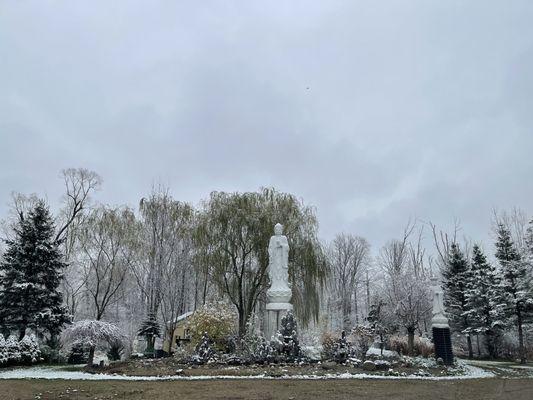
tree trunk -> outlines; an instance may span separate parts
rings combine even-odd
[[[481,352],[480,345],[479,334],[476,334],[477,347],[478,357],[481,358]]]
[[[518,334],[519,342],[519,351],[520,363],[522,364],[526,364],[526,358],[524,345],[523,328],[522,316],[520,312],[518,312],[517,315]]]
[[[247,323],[245,312],[244,314],[244,310],[239,309],[238,312],[238,318],[239,328],[238,333],[240,338],[244,337],[244,336],[246,332],[246,321]]]
[[[90,366],[92,366],[94,361],[95,347],[94,345],[90,347],[88,359],[87,365]]]
[[[411,357],[413,355],[414,351],[414,342],[415,328],[413,327],[409,327],[407,328],[408,336],[408,353]]]
[[[473,359],[473,349],[471,336],[470,332],[467,336],[467,343],[468,349],[469,359]]]
[[[26,327],[24,326],[19,329],[19,337],[18,339],[19,341],[23,339],[26,333]]]

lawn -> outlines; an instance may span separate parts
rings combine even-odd
[[[115,399],[139,400],[144,399],[156,400],[195,399],[284,399],[288,400],[335,399],[429,399],[433,400],[444,399],[481,399],[485,400],[496,399],[529,400],[533,398],[533,381],[529,379],[512,379],[490,378],[486,379],[443,381],[389,380],[335,380],[321,381],[299,380],[250,380],[228,381],[221,380],[199,381],[165,381],[149,382],[127,381],[72,381],[50,380],[8,380],[0,381],[0,399],[5,400],[25,399],[38,400],[75,400],[90,399],[94,400]]]

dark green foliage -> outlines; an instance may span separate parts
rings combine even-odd
[[[461,332],[469,327],[468,317],[464,315],[468,310],[468,304],[466,296],[467,285],[470,279],[470,269],[468,261],[462,251],[456,244],[452,244],[449,259],[443,274],[444,301],[447,313],[452,327],[457,331]]]
[[[469,305],[466,295],[466,291],[468,284],[472,278],[469,264],[467,259],[455,242],[451,247],[447,264],[442,272],[443,278],[444,302],[451,327],[456,331],[466,333],[468,346],[469,358],[473,358],[473,351],[470,331],[471,327],[468,315],[469,309]]]
[[[524,334],[523,329],[524,324],[528,322],[532,315],[533,307],[533,292],[531,272],[528,270],[529,266],[519,253],[511,237],[511,232],[507,227],[500,223],[497,232],[498,235],[496,243],[496,257],[500,263],[502,278],[501,283],[501,287],[504,297],[504,305],[503,310],[505,315],[517,327],[519,343],[519,351],[521,364],[526,362],[526,355],[524,343]]]
[[[474,245],[473,250],[471,266],[471,278],[467,283],[467,287],[466,296],[468,305],[466,314],[470,322],[470,331],[485,335],[487,348],[489,355],[493,358],[497,357],[498,353],[497,345],[501,332],[504,327],[504,312],[503,314],[504,301],[503,294],[500,285],[500,278],[495,268],[487,260],[481,249],[478,245]]]
[[[124,346],[122,342],[120,341],[117,341],[110,343],[110,346],[107,352],[108,359],[112,361],[116,361],[120,360],[124,351]]]
[[[143,321],[137,333],[141,336],[145,336],[160,337],[160,328],[159,324],[156,319],[156,317],[153,314],[149,315],[147,319]]]
[[[53,341],[60,332],[64,324],[70,322],[70,318],[62,304],[62,294],[58,289],[65,266],[58,242],[54,239],[54,224],[45,203],[40,201],[29,213],[26,218],[21,217],[18,225],[15,230],[15,239],[6,241],[7,249],[0,265],[1,284],[0,299],[0,320],[6,330],[17,330],[20,339],[25,336],[26,329],[32,329],[42,335],[47,335]]]
[[[201,364],[207,363],[209,361],[216,355],[216,351],[213,348],[213,344],[207,332],[205,332],[202,337],[195,349],[195,354],[194,361],[195,361]]]
[[[295,317],[293,313],[290,310],[281,320],[280,328],[273,343],[273,347],[277,350],[278,354],[287,361],[295,361],[301,354],[301,350],[298,338],[297,329],[297,325]]]
[[[146,356],[154,356],[154,348],[155,338],[160,336],[161,332],[160,327],[154,314],[149,314],[147,319],[143,321],[138,331],[138,334],[146,338],[147,344],[145,351]]]
[[[70,353],[69,353],[67,362],[70,364],[86,364],[89,358],[90,346],[79,342],[77,342],[72,345]]]

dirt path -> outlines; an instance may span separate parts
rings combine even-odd
[[[5,400],[23,399],[40,400],[124,399],[133,400],[147,399],[151,400],[204,399],[234,400],[239,399],[283,399],[287,400],[372,399],[428,399],[432,400],[449,399],[471,400],[469,399],[528,400],[533,399],[533,379],[509,379],[491,378],[485,379],[446,381],[358,380],[301,381],[279,380],[275,381],[261,380],[225,381],[169,381],[149,382],[127,381],[68,381],[46,380],[6,380],[0,382],[0,399]]]

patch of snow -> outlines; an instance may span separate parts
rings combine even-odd
[[[372,355],[381,357],[386,358],[399,358],[399,354],[397,352],[389,350],[383,350],[383,353],[381,353],[381,349],[374,347],[370,347],[366,353],[367,357]]]
[[[486,371],[480,368],[469,365],[463,365],[465,374],[454,376],[420,376],[416,375],[394,376],[377,375],[361,373],[357,374],[348,373],[319,375],[284,375],[280,377],[267,376],[264,374],[248,376],[231,376],[217,375],[211,376],[207,375],[193,376],[134,376],[102,374],[93,374],[80,371],[66,371],[56,367],[38,367],[14,369],[8,370],[0,373],[0,379],[48,379],[71,380],[116,380],[139,381],[185,380],[246,380],[253,379],[284,380],[318,380],[341,379],[370,379],[393,380],[403,379],[416,380],[431,380],[435,381],[446,380],[456,380],[486,378],[495,377],[494,373]]]

